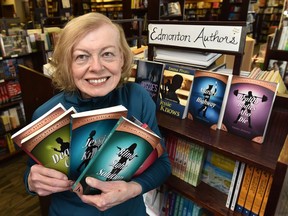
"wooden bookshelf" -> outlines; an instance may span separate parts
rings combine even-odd
[[[288,131],[287,123],[288,119],[288,97],[283,97],[278,95],[275,100],[264,142],[263,144],[259,144],[241,137],[219,130],[212,130],[207,126],[198,122],[187,119],[182,120],[163,113],[158,112],[157,117],[160,129],[164,133],[174,134],[177,137],[190,140],[196,144],[203,146],[208,150],[214,151],[224,155],[232,159],[246,163],[259,168],[273,174],[276,182],[283,181],[283,176],[279,173],[278,175],[277,162],[285,141]],[[202,182],[198,187],[194,187],[174,176],[167,180],[167,185],[181,194],[190,199],[194,202],[209,210],[216,215],[237,215],[237,213],[225,207],[227,196]],[[161,47],[169,47],[175,49],[186,49],[202,51],[203,49],[191,46],[179,45],[175,42],[173,45],[159,41],[151,41],[148,45],[148,59],[153,61],[154,55],[154,48]],[[152,32],[152,29],[160,29],[169,34],[169,28],[165,29],[165,25],[180,25],[185,24],[190,27],[196,23],[192,22],[184,22],[162,21],[150,20],[148,29]],[[230,53],[238,56],[238,63],[234,64],[233,74],[238,76],[241,63],[241,57],[244,53],[240,43],[240,50]],[[276,192],[274,203],[278,203],[277,196],[279,199],[279,187],[282,186],[275,183],[272,187],[271,191]],[[273,207],[267,205],[265,216],[271,216],[270,212],[274,212]],[[217,22],[198,22],[198,25],[217,25]],[[219,50],[206,47],[208,52],[219,52]],[[222,50],[221,53],[225,53],[230,52],[227,50]],[[239,22],[230,22],[231,25],[235,25]],[[221,25],[228,24],[222,21]],[[243,28],[247,24],[242,24]],[[148,35],[151,39],[150,31]]]

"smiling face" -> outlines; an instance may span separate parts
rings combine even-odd
[[[90,32],[76,44],[73,50],[72,61],[72,71],[74,82],[77,87],[80,91],[83,98],[89,98],[93,97],[104,96],[116,88],[120,80],[124,60],[123,59],[123,55],[119,47],[119,33],[112,25],[105,24]]]

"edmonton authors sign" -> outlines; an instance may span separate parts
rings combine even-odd
[[[240,51],[243,27],[241,26],[228,26],[206,25],[194,25],[172,24],[149,24],[148,26],[149,36],[148,40],[149,44],[166,45],[182,47],[194,48],[201,49],[208,49],[234,52],[238,52]]]

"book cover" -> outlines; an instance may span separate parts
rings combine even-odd
[[[229,190],[233,173],[235,165],[235,160],[228,158],[228,157],[218,153],[212,151],[208,151],[202,172],[202,181],[211,186],[224,193],[228,195]]]
[[[255,196],[253,203],[253,204],[250,215],[253,216],[257,216],[259,213],[260,209],[264,196],[266,188],[268,183],[269,177],[270,176],[268,172],[262,171],[259,183]]]
[[[261,172],[262,172],[259,168],[255,168],[253,172],[253,173],[250,185],[248,191],[248,192],[244,206],[242,214],[246,216],[249,216],[252,208],[253,202],[255,197],[259,182],[260,182]]]
[[[76,180],[92,158],[100,149],[105,140],[120,118],[122,116],[126,117],[128,112],[126,108],[121,105],[111,107],[76,113],[71,115],[71,134],[70,155],[70,159],[69,178],[75,180]]]
[[[235,189],[233,193],[233,197],[231,203],[230,208],[233,212],[235,209],[235,208],[238,197],[241,185],[244,174],[245,169],[246,165],[244,162],[241,162],[239,173],[237,179],[236,186],[235,184]]]
[[[73,185],[72,188],[74,192],[82,194],[96,194],[100,192],[98,189],[89,187],[86,183],[85,178],[89,176],[105,181],[109,181],[120,180],[129,181],[134,174],[136,172],[160,141],[160,137],[148,130],[136,124],[124,117],[121,117],[106,139],[99,151],[91,160],[87,166]]]
[[[12,58],[10,59],[6,59],[2,60],[2,64],[3,68],[4,79],[15,78],[17,77],[18,71],[18,63],[16,58]]]
[[[222,130],[238,135],[258,143],[263,143],[271,112],[276,95],[277,91],[278,84],[274,83],[237,76],[234,75],[232,79],[231,85],[223,118],[223,122],[221,126]]]
[[[44,126],[62,114],[66,111],[66,110],[60,102],[59,104],[58,104],[48,111],[43,115],[37,119],[33,121],[18,131],[12,135],[12,139],[14,143],[21,147],[21,143],[22,139],[26,137]]]
[[[212,128],[215,129],[220,127],[220,123],[222,120],[224,110],[227,96],[232,76],[230,75],[213,72],[197,70],[194,75],[192,91],[189,103],[188,117],[193,120],[198,120],[207,124]]]
[[[182,119],[186,118],[187,116],[189,101],[192,88],[192,84],[195,70],[190,68],[183,67],[171,64],[166,64],[163,75],[161,87],[160,92],[160,100],[159,98],[157,109],[160,111],[176,117]]]
[[[240,213],[244,212],[243,211],[243,209],[246,199],[249,189],[250,184],[251,182],[254,169],[254,167],[253,166],[248,164],[246,167],[242,183],[241,184],[241,188],[239,194],[239,198],[238,196],[236,207],[235,205],[235,210]]]
[[[164,67],[165,65],[162,63],[153,61],[143,60],[138,60],[137,63],[137,68],[136,73],[135,82],[138,83],[146,89],[150,94],[156,104],[159,97],[160,91],[160,87],[163,75]]]
[[[76,113],[76,112],[73,106],[66,111],[62,114],[50,122],[33,133],[22,139],[21,143],[22,149],[25,149],[25,152],[39,163],[46,167],[50,168],[55,169],[68,175],[69,165],[69,158],[70,136],[70,120],[71,114]]]

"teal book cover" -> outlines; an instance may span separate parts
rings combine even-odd
[[[76,113],[75,109],[72,107],[66,111],[58,117],[38,130],[28,136],[21,141],[22,148],[33,158],[36,158],[43,166],[54,169],[67,174],[69,169],[69,158],[70,136],[70,120],[71,114]]]
[[[90,176],[103,181],[111,181],[120,180],[129,181],[134,174],[148,157],[160,141],[160,137],[148,130],[136,124],[124,117],[121,117],[103,144],[99,151],[91,160],[72,187],[73,191],[80,194],[97,194],[101,192],[98,189],[90,187],[86,184],[86,177]]]
[[[71,134],[70,157],[70,162],[69,175],[68,175],[70,179],[76,180],[94,156],[100,149],[105,140],[118,121],[122,116],[127,117],[127,109],[121,105],[116,106],[100,109],[82,112],[76,113],[71,116]]]

